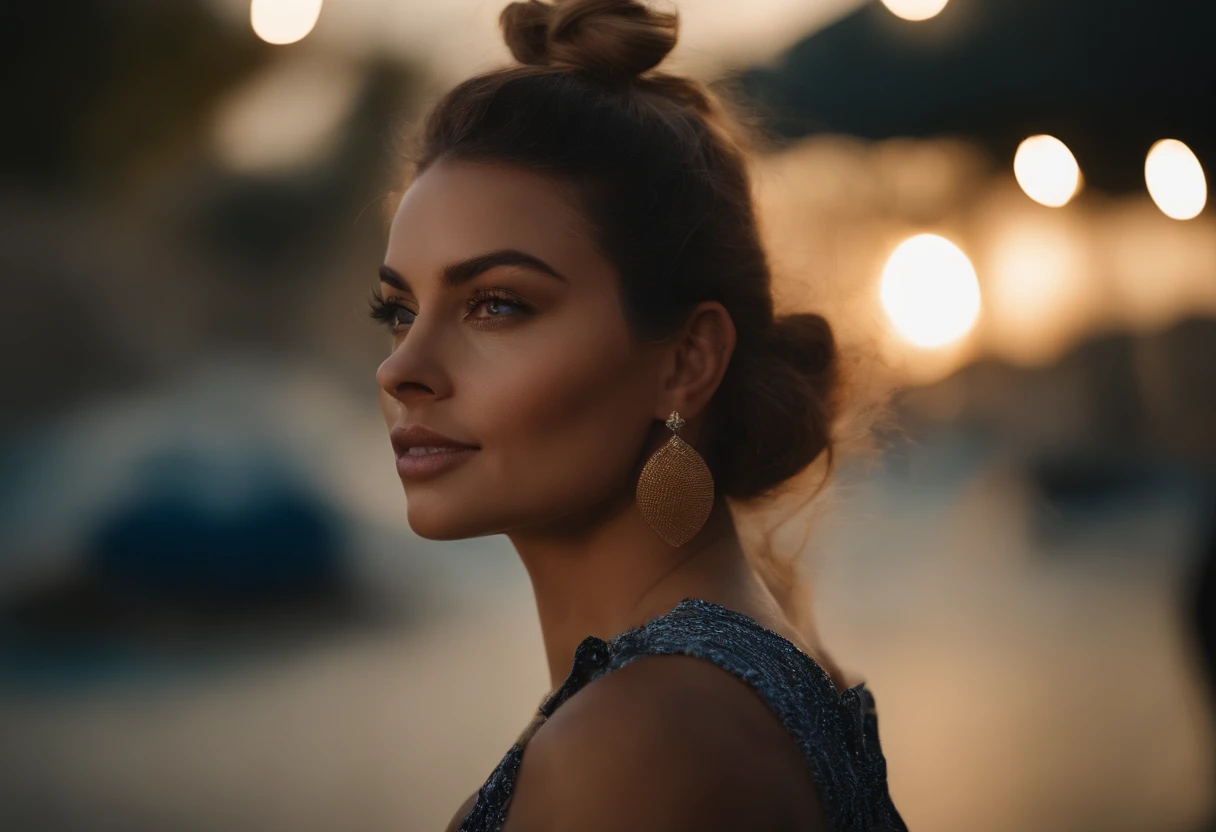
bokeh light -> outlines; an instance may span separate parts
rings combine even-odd
[[[911,343],[922,348],[939,348],[958,340],[973,327],[979,315],[981,302],[977,275],[969,259],[957,245],[941,236],[933,234],[919,234],[904,241],[892,253],[882,273],[880,294],[882,305],[898,332]]]
[[[364,80],[358,72],[340,61],[326,60],[315,55],[301,55],[279,61],[252,77],[221,101],[216,112],[212,138],[218,159],[231,170],[251,175],[288,174],[299,171],[325,158],[340,140],[342,129],[356,104]]]
[[[984,344],[1003,357],[1022,365],[1045,365],[1066,350],[1111,302],[1099,284],[1094,284],[1089,256],[1086,218],[1074,216],[1062,217],[1027,213],[1016,219],[1008,215],[978,261],[984,276]]]
[[[947,4],[949,0],[882,0],[883,4],[894,14],[906,20],[917,21],[927,20],[939,14]]]
[[[314,28],[320,13],[323,0],[252,0],[250,14],[253,31],[263,40],[272,44],[282,45],[297,42],[309,34]]]
[[[1049,135],[1037,135],[1025,139],[1019,146],[1014,157],[1014,174],[1021,188],[1030,198],[1041,204],[1051,207],[1060,207],[1068,203],[1077,191],[1080,180],[1080,171],[1077,161],[1069,149],[1061,140]]]
[[[1148,190],[1154,202],[1163,213],[1176,220],[1189,220],[1201,213],[1206,203],[1207,190],[1206,181],[1202,166],[1195,154],[1185,143],[1174,139],[1164,139],[1155,143],[1148,153],[1145,164],[1145,179]]]

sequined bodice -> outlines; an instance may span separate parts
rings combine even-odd
[[[546,718],[586,684],[647,654],[684,654],[709,660],[752,686],[797,742],[817,786],[832,832],[906,832],[906,827],[889,796],[885,760],[879,741],[875,700],[863,681],[840,692],[820,665],[781,635],[764,627],[749,617],[704,599],[686,598],[668,612],[606,641],[590,635],[577,646],[571,673],[558,689],[544,699],[533,719],[480,788],[475,803],[458,828],[458,832],[497,832],[503,825],[525,745]]]

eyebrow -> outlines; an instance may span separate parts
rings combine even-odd
[[[446,287],[453,288],[469,281],[486,271],[499,266],[522,266],[548,275],[565,282],[569,282],[567,278],[543,260],[533,255],[514,249],[500,249],[452,263],[444,268],[441,277],[441,284]],[[386,264],[379,267],[380,280],[404,292],[413,292],[401,274]]]

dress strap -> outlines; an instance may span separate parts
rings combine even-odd
[[[516,740],[515,745],[522,749],[541,726],[556,710],[563,703],[594,678],[598,678],[601,670],[605,668],[612,653],[610,645],[598,637],[588,636],[576,648],[572,669],[570,673],[559,688],[543,697],[533,718]]]

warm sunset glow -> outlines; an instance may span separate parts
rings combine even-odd
[[[1049,207],[1061,207],[1069,202],[1077,191],[1080,179],[1080,171],[1075,157],[1063,142],[1051,135],[1036,135],[1024,140],[1017,149],[1014,160],[1015,177],[1024,192],[1033,200]]]
[[[947,4],[949,0],[882,0],[883,4],[893,13],[899,17],[912,21],[920,21],[929,19],[939,14]]]
[[[1192,150],[1183,142],[1172,139],[1163,139],[1154,144],[1147,155],[1145,166],[1145,179],[1150,196],[1162,212],[1175,220],[1189,220],[1201,213],[1206,203],[1207,191],[1206,181],[1202,166]]]
[[[925,348],[942,347],[963,337],[974,325],[979,314],[981,301],[977,275],[970,261],[958,246],[943,237],[932,234],[919,234],[901,243],[890,257],[882,274],[880,295],[884,309],[900,334],[913,344]]]
[[[297,42],[309,34],[317,22],[322,6],[322,0],[252,0],[250,13],[252,28],[259,37],[268,43],[282,45]]]

